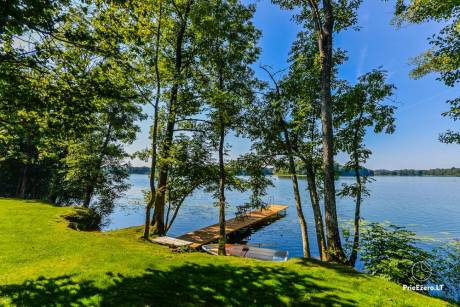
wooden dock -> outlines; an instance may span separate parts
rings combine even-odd
[[[248,212],[243,216],[230,219],[226,221],[226,235],[230,234],[242,229],[258,225],[268,220],[278,217],[285,211],[288,206],[280,205],[270,205],[265,209]],[[214,241],[218,240],[219,236],[219,224],[215,224],[210,226],[190,232],[176,238],[180,240],[191,242],[190,247],[197,248]]]

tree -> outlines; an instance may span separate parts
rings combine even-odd
[[[143,238],[147,240],[150,234],[151,210],[155,202],[156,188],[155,184],[157,160],[157,148],[159,129],[161,92],[162,88],[160,66],[160,50],[162,46],[162,35],[164,19],[164,9],[163,0],[159,0],[146,4],[157,8],[157,13],[153,10],[155,14],[153,18],[147,18],[147,26],[143,25],[144,31],[139,33],[145,33],[145,29],[150,27],[150,29],[154,28],[156,30],[150,31],[143,35],[142,46],[146,49],[142,51],[142,57],[146,59],[145,63],[145,67],[153,66],[153,75],[150,79],[154,82],[147,82],[148,86],[146,92],[149,92],[150,84],[154,85],[155,89],[154,98],[148,96],[147,101],[153,108],[153,120],[151,128],[151,146],[148,155],[150,159],[150,173],[149,184],[150,190],[146,208],[146,213]],[[145,11],[141,1],[140,7],[142,12]],[[154,42],[151,42],[152,36],[154,36]],[[148,8],[146,12],[151,12]],[[166,232],[170,226],[167,226]],[[150,17],[150,13],[146,15]]]
[[[174,159],[176,162],[171,167],[169,175],[169,180],[167,192],[167,203],[166,218],[165,222],[166,232],[169,231],[175,220],[179,211],[187,197],[191,195],[196,189],[203,188],[209,188],[209,185],[217,181],[219,172],[216,164],[212,155],[213,149],[205,134],[200,131],[194,132],[192,136],[187,136],[183,134],[177,137],[174,143]]]
[[[187,69],[192,63],[193,57],[190,51],[190,28],[192,10],[195,4],[195,0],[175,0],[170,3],[172,7],[168,20],[170,24],[170,29],[167,35],[171,45],[167,47],[170,52],[167,56],[166,63],[167,69],[171,77],[166,81],[168,89],[166,94],[169,98],[166,109],[165,129],[161,141],[158,145],[158,181],[154,199],[153,233],[161,236],[165,234],[165,229],[164,216],[166,191],[168,180],[168,173],[171,165],[172,149],[172,145],[177,117],[180,113],[182,104],[186,103],[188,98],[185,93],[188,85],[186,75]]]
[[[9,41],[13,37],[21,41],[24,34],[28,35],[24,42],[31,43],[33,46],[41,40],[34,40],[32,33],[48,36],[54,36],[55,28],[56,24],[60,22],[65,14],[65,8],[69,2],[65,0],[46,0],[42,1],[27,0],[23,1],[5,1],[2,5],[2,9],[0,12],[0,43],[2,47],[4,43]],[[16,63],[26,62],[32,60],[31,56],[36,50],[24,48],[20,44],[13,49],[5,49],[0,47],[0,62],[5,61]]]
[[[359,82],[353,86],[346,86],[340,90],[336,104],[336,125],[339,126],[336,137],[338,140],[338,148],[349,154],[350,159],[345,165],[345,169],[349,169],[354,172],[355,180],[355,184],[343,184],[343,188],[338,194],[341,196],[348,196],[355,199],[354,232],[353,241],[350,256],[348,261],[351,266],[355,265],[358,253],[359,245],[361,210],[361,205],[364,197],[369,194],[365,184],[371,180],[366,174],[361,172],[363,166],[371,154],[371,151],[364,146],[364,138],[369,128],[373,128],[375,133],[385,132],[386,133],[393,133],[395,128],[394,123],[394,106],[386,105],[382,103],[384,99],[392,95],[394,86],[385,83],[385,72],[378,70],[374,70],[358,78]]]
[[[323,174],[321,170],[322,162],[321,134],[319,126],[320,118],[320,67],[318,47],[313,37],[307,32],[298,32],[296,41],[292,44],[289,61],[290,63],[289,73],[283,81],[282,86],[284,94],[292,105],[291,117],[292,129],[295,132],[293,140],[293,148],[296,155],[302,162],[301,169],[306,176],[310,198],[314,216],[317,240],[321,260],[327,260],[328,258],[324,230],[323,218],[320,206],[320,197],[323,179]],[[336,71],[336,67],[345,60],[345,54],[341,51],[335,51],[333,57],[333,86],[338,83],[335,79]]]
[[[405,22],[418,23],[429,21],[442,21],[446,23],[439,33],[430,38],[429,43],[433,47],[412,60],[416,68],[411,72],[411,76],[415,78],[420,78],[430,73],[439,73],[438,79],[448,86],[453,88],[460,80],[460,4],[456,1],[430,0],[422,1],[408,0],[410,1],[398,0],[396,4],[395,19],[396,24],[400,25]],[[450,105],[450,110],[441,115],[450,117],[455,121],[460,120],[460,98],[455,98],[446,102]],[[446,143],[453,143],[460,144],[460,132],[451,130],[440,135],[440,141]]]
[[[329,259],[332,261],[345,262],[345,256],[341,244],[336,211],[336,200],[334,166],[333,130],[331,84],[333,72],[333,33],[338,32],[356,24],[356,11],[360,4],[361,0],[338,1],[328,0],[324,0],[320,3],[315,0],[304,1],[298,0],[273,0],[274,3],[278,3],[282,8],[292,9],[298,5],[300,11],[296,16],[297,22],[302,24],[317,40],[318,48],[320,56],[320,75],[321,118],[323,138],[323,163],[324,185],[325,218],[327,233],[327,240]]]
[[[73,44],[63,42],[58,45],[49,44],[44,46],[54,62],[53,71],[62,81],[63,88],[78,88],[81,96],[71,95],[74,101],[88,101],[87,111],[92,112],[89,118],[93,120],[85,126],[85,132],[78,138],[70,140],[67,149],[67,156],[63,159],[69,169],[64,179],[72,183],[73,189],[83,186],[83,206],[89,207],[93,196],[97,191],[99,203],[109,204],[128,186],[123,182],[127,177],[127,165],[124,161],[127,156],[122,146],[133,141],[138,131],[137,121],[144,118],[140,105],[140,94],[138,90],[140,73],[135,67],[140,64],[132,45],[129,34],[134,25],[125,19],[117,19],[117,23],[112,22],[110,33],[106,32],[108,17],[121,13],[117,6],[107,6],[96,3],[94,7],[78,7],[70,11],[67,18],[60,31],[72,38]]]
[[[231,131],[239,131],[243,126],[243,111],[245,107],[251,104],[254,99],[253,89],[257,82],[254,77],[254,73],[250,66],[257,58],[259,51],[256,45],[260,34],[251,21],[255,9],[254,5],[246,6],[236,0],[227,1],[210,1],[202,3],[197,9],[202,13],[196,16],[207,16],[194,21],[194,30],[201,35],[197,40],[200,52],[198,54],[200,67],[199,74],[204,87],[203,98],[206,104],[206,113],[209,118],[207,125],[208,130],[217,150],[219,170],[219,181],[217,195],[219,206],[219,254],[225,254],[225,243],[226,239],[225,226],[225,210],[226,204],[225,191],[235,179],[229,179],[229,170],[225,162],[226,150],[225,136]]]
[[[294,140],[298,138],[297,134],[293,124],[289,119],[293,108],[292,101],[287,99],[273,73],[268,68],[263,66],[262,69],[266,71],[274,85],[274,89],[268,93],[262,105],[254,109],[251,122],[252,127],[252,137],[256,142],[254,147],[260,155],[270,157],[273,163],[279,166],[285,164],[283,159],[287,159],[287,168],[291,177],[296,208],[301,232],[303,251],[303,256],[307,258],[311,257],[308,236],[307,223],[303,211],[298,182],[296,164],[296,156]]]
[[[33,61],[19,64],[14,71],[6,70],[9,76],[3,80],[0,95],[4,95],[9,106],[1,104],[0,108],[5,107],[5,118],[9,118],[8,132],[17,137],[8,138],[0,150],[10,153],[5,157],[7,164],[18,164],[21,171],[17,195],[25,197],[46,198],[53,203],[83,204],[88,207],[96,193],[103,212],[126,187],[124,180],[127,176],[126,155],[121,144],[133,141],[138,128],[134,122],[143,117],[138,102],[138,93],[134,84],[136,59],[127,47],[129,42],[118,24],[112,26],[112,33],[105,32],[104,18],[111,7],[78,3],[67,7],[58,24],[53,24],[53,31],[33,45]],[[24,95],[10,92],[21,81]],[[4,61],[0,65],[9,66],[11,61]]]

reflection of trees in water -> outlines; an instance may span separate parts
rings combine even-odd
[[[134,195],[141,195],[146,191],[140,190],[133,193],[131,191],[116,198],[110,201],[99,201],[99,199],[95,202],[94,207],[101,216],[100,228],[103,229],[109,226],[112,222],[112,217],[114,212],[122,212],[124,216],[126,216],[140,212],[144,212],[145,202],[143,198],[138,196],[131,196]]]

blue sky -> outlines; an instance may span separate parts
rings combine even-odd
[[[360,31],[351,30],[338,34],[334,39],[335,46],[347,51],[349,60],[340,67],[339,76],[354,84],[358,76],[380,66],[388,71],[389,81],[397,87],[394,98],[397,108],[396,117],[396,132],[391,135],[375,135],[371,133],[366,137],[366,144],[374,152],[366,165],[372,169],[384,168],[389,169],[414,168],[419,169],[437,168],[460,167],[460,146],[443,144],[438,141],[438,134],[447,129],[457,129],[458,124],[447,118],[442,117],[441,113],[449,109],[446,100],[460,95],[460,89],[446,87],[432,75],[416,80],[409,78],[410,59],[428,48],[428,37],[439,31],[441,25],[432,22],[420,25],[406,25],[398,29],[390,24],[393,12],[393,3],[376,0],[364,0],[359,12],[359,21]],[[259,78],[266,79],[265,73],[256,68],[261,64],[269,65],[278,70],[287,67],[287,60],[290,47],[300,28],[291,20],[292,12],[283,10],[268,0],[256,1],[257,7],[254,23],[263,32],[259,43],[262,50],[260,58],[254,67]],[[135,142],[127,148],[130,153],[148,146],[148,131],[149,121],[140,122],[142,130]],[[231,136],[227,139],[231,149],[231,157],[249,151],[250,145],[249,141]],[[343,163],[347,158],[340,153],[336,160]],[[141,165],[136,160],[133,165]]]

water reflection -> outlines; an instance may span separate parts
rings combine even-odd
[[[387,221],[398,225],[405,226],[427,240],[423,244],[427,247],[431,247],[460,236],[460,195],[457,191],[460,184],[460,178],[450,177],[375,177],[375,181],[369,184],[371,196],[364,201],[362,208],[362,214],[365,220],[380,222]],[[245,241],[255,244],[267,244],[272,248],[288,250],[291,257],[302,256],[302,252],[299,229],[290,179],[273,177],[274,187],[270,187],[267,199],[277,204],[285,204],[289,206],[286,217],[250,233]],[[140,225],[144,222],[144,196],[142,191],[148,187],[148,175],[130,175],[130,182],[132,186],[123,198],[118,201],[112,214],[106,217],[104,230],[118,229],[131,226]],[[183,205],[174,224],[169,232],[169,236],[177,236],[195,229],[213,224],[218,221],[218,208],[214,206],[214,202],[209,193],[202,191],[196,191]],[[300,180],[302,198],[308,223],[309,237],[313,256],[318,256],[313,220],[313,214],[306,189],[306,181]],[[339,219],[342,224],[352,219],[354,211],[354,204],[352,200],[338,198],[337,207]],[[237,206],[248,201],[249,193],[243,193],[228,191],[226,196],[230,204],[226,214],[229,218],[234,216]],[[343,177],[338,180],[337,188],[343,183],[354,179]]]

